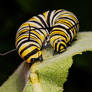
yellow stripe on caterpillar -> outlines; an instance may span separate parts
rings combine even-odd
[[[28,63],[30,63],[33,57],[34,58],[39,58],[42,54],[43,53],[39,50],[37,53],[29,57],[26,61]]]

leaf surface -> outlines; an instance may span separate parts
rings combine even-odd
[[[77,54],[82,54],[82,52],[88,51],[92,51],[92,32],[80,32],[79,34],[78,32],[77,40],[72,43],[71,46],[68,47],[65,52],[61,53],[62,54],[54,55],[53,57],[53,50],[50,48],[49,48],[45,50],[43,50],[43,55],[44,61],[37,66],[35,71],[38,76],[43,92],[63,92],[63,85],[67,79],[68,75],[69,68],[72,66],[73,61],[72,57]],[[23,62],[19,67],[9,78],[0,88],[0,92],[22,92],[24,85],[25,81],[24,83],[25,78],[24,75],[27,75],[29,69],[28,65],[27,65]],[[32,86],[32,84],[28,85],[27,85],[24,92],[34,92]],[[28,79],[27,81],[29,81]]]

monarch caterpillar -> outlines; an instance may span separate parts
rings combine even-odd
[[[49,34],[50,42],[51,46],[53,47],[55,51],[60,53],[60,52],[64,51],[67,46],[67,44],[71,42],[74,38],[75,36],[76,38],[76,34],[79,29],[78,21],[75,15],[71,12],[61,9],[59,10],[57,10],[47,11],[42,14],[40,14],[36,16],[34,16],[30,19],[21,25],[18,31],[17,30],[16,39],[16,47],[18,50],[19,55],[27,62],[29,63],[38,59],[41,60],[42,60],[42,55],[41,50],[44,46],[44,42],[46,43],[48,39],[47,39]],[[45,29],[46,28],[48,29]]]
[[[18,30],[16,34],[16,43],[15,41],[16,48],[20,57],[24,59],[27,63],[31,63],[37,60],[43,61],[42,54],[41,50],[50,43],[50,44],[54,49],[55,52],[59,53],[63,52],[66,48],[76,36],[77,33],[79,29],[79,24],[78,20],[75,15],[71,12],[63,9],[61,9],[57,10],[47,11],[43,13],[36,16],[34,16],[27,21],[22,24]]]

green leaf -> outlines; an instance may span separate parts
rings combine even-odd
[[[88,51],[92,51],[92,32],[80,32],[79,34],[78,32],[77,40],[73,42],[71,46],[68,47],[66,51],[60,54],[56,55],[53,56],[53,50],[50,48],[47,49],[43,51],[43,53],[44,61],[37,66],[35,70],[35,72],[37,75],[39,79],[41,87],[42,87],[43,92],[62,92],[63,90],[63,85],[67,79],[68,73],[69,68],[72,66],[73,61],[72,57],[77,54],[82,54],[82,52]],[[24,74],[28,75],[27,74],[29,69],[28,65],[27,65],[23,62],[19,67],[14,73],[13,75],[9,77],[9,78],[0,88],[0,92],[22,92],[24,85]],[[34,92],[32,87],[32,83],[30,81],[30,84],[28,79],[27,81],[29,85],[26,85],[25,87],[25,91],[23,92]],[[31,72],[30,73],[31,75]]]

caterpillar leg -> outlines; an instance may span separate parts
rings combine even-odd
[[[41,50],[44,49],[48,48],[49,46],[50,48],[50,40],[49,35],[47,35],[43,43]]]
[[[54,57],[54,55],[64,53],[62,52],[66,51],[67,48],[65,49],[61,52],[56,52],[54,49],[53,55]]]
[[[34,63],[36,61],[43,61],[42,53],[41,50],[37,50],[36,52],[36,49],[34,53],[33,51],[33,55],[29,55],[31,56],[25,61],[28,63]]]
[[[39,60],[41,63],[43,60],[43,58],[41,54],[38,58],[32,58],[31,61],[32,65],[35,61]]]
[[[69,42],[68,41],[67,46],[71,46],[71,42]]]
[[[78,38],[74,38],[73,41],[76,41],[77,39]]]

